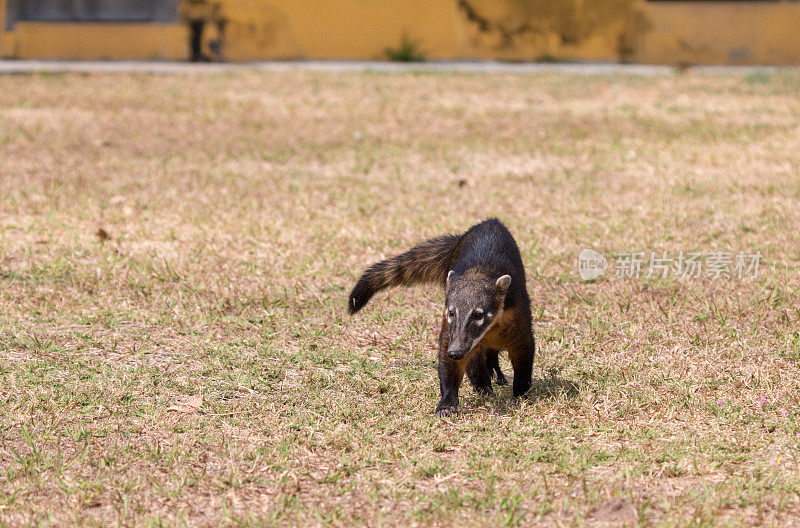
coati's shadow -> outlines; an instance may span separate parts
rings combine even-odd
[[[550,376],[546,378],[532,380],[532,388],[525,394],[524,398],[529,401],[534,401],[550,399],[554,399],[562,395],[566,398],[575,398],[579,392],[579,385],[574,381],[554,376]]]
[[[537,379],[533,378],[531,389],[521,398],[529,402],[534,402],[542,400],[552,400],[562,397],[570,399],[578,396],[580,387],[577,382],[567,379],[561,378],[555,375]],[[494,386],[495,392],[493,396],[478,396],[479,400],[472,405],[466,407],[461,411],[468,413],[476,412],[482,407],[490,412],[501,413],[511,412],[519,407],[519,401],[511,396],[511,387],[514,379],[510,377],[508,387],[502,387]]]

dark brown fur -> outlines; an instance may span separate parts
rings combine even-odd
[[[459,388],[465,373],[478,393],[492,394],[491,375],[496,373],[498,385],[507,383],[499,365],[498,352],[507,349],[514,370],[513,391],[515,397],[522,396],[530,387],[535,345],[531,327],[531,310],[525,282],[525,274],[518,248],[510,233],[497,219],[490,219],[474,226],[460,236],[448,235],[426,241],[404,253],[373,265],[365,271],[350,294],[348,306],[351,315],[361,309],[376,292],[389,287],[427,282],[441,283],[445,288],[446,301],[439,339],[439,371],[441,399],[436,409],[437,415],[446,416],[457,411]]]
[[[449,269],[448,265],[459,244],[460,237],[452,235],[446,235],[425,241],[404,253],[374,264],[365,271],[351,292],[348,302],[348,309],[350,314],[354,314],[364,306],[375,293],[384,289],[401,285],[408,286],[427,282],[444,283]]]

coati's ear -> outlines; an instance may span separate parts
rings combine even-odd
[[[451,283],[452,276],[455,274],[454,270],[450,270],[448,273],[446,280],[446,290],[449,290]]]
[[[505,294],[511,282],[511,276],[506,274],[498,278],[496,282],[496,286],[499,291],[503,294]]]

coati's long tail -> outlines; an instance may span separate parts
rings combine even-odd
[[[452,235],[445,235],[427,240],[403,253],[372,265],[363,273],[350,294],[348,301],[348,309],[350,314],[354,314],[362,308],[375,293],[387,288],[402,285],[406,286],[429,282],[445,283],[451,262],[462,236]]]

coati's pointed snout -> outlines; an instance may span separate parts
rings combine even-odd
[[[466,352],[462,349],[452,349],[447,351],[447,353],[449,357],[453,359],[458,360],[463,358]]]

